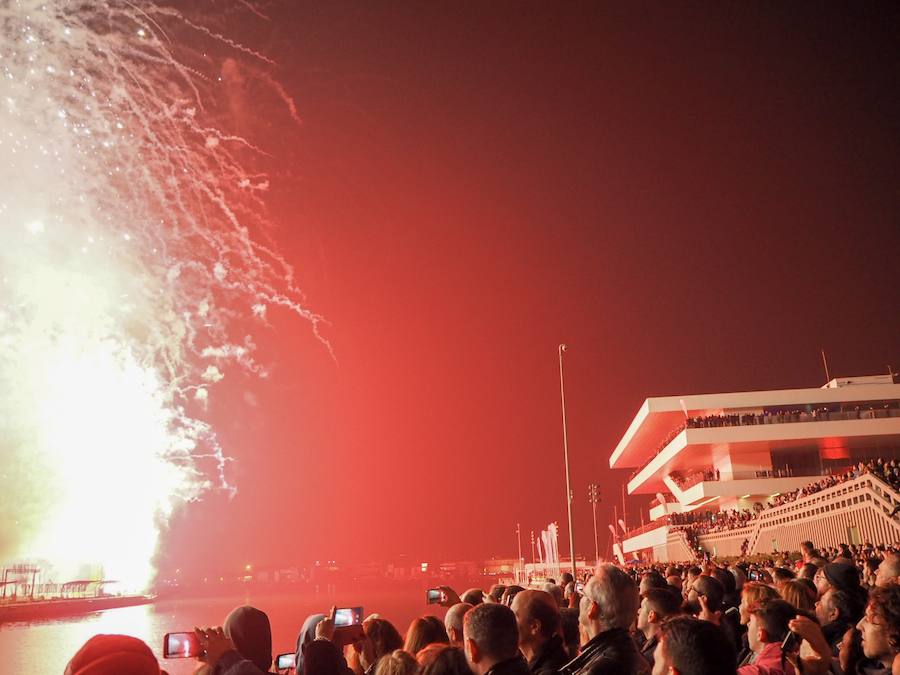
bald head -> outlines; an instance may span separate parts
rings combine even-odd
[[[876,586],[886,586],[897,581],[900,571],[900,557],[893,554],[887,554],[878,567],[876,573]]]
[[[516,618],[519,634],[520,647],[525,652],[532,650],[542,644],[548,639],[559,632],[561,622],[559,606],[555,598],[545,591],[535,590],[525,590],[517,594],[513,599],[512,608]]]
[[[450,607],[445,615],[444,622],[446,630],[450,639],[450,644],[457,647],[462,647],[464,643],[463,638],[463,618],[467,611],[474,606],[466,602],[460,602]]]

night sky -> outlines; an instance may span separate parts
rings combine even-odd
[[[646,396],[818,386],[825,381],[819,349],[826,349],[832,376],[886,373],[888,364],[900,370],[900,183],[900,6],[895,3],[454,3],[286,2],[261,6],[270,21],[239,10],[220,18],[224,30],[278,62],[267,71],[293,96],[304,124],[298,127],[272,97],[257,96],[247,59],[246,79],[224,79],[229,121],[269,151],[273,239],[296,270],[310,307],[325,316],[336,362],[299,318],[274,314],[271,329],[254,329],[260,358],[273,372],[266,382],[232,372],[213,394],[210,415],[234,464],[235,499],[216,492],[174,517],[161,568],[198,571],[313,560],[451,560],[516,556],[515,523],[522,523],[524,556],[530,560],[529,533],[566,516],[556,345],[567,342],[567,397],[578,553],[593,555],[588,483],[602,484],[601,529],[611,520],[626,474],[608,469],[608,456]],[[646,498],[629,500],[628,525],[635,525]]]

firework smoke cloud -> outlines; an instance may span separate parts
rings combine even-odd
[[[235,330],[236,323],[264,322],[269,308],[278,305],[309,319],[316,331],[320,318],[307,310],[288,265],[267,244],[263,199],[267,176],[244,169],[256,148],[212,121],[206,100],[216,81],[216,65],[178,53],[170,30],[192,31],[242,59],[263,59],[168,7],[145,3],[50,0],[0,0],[0,490],[0,561],[49,560],[64,581],[86,564],[102,565],[102,574],[135,590],[147,588],[161,525],[174,508],[210,488],[234,489],[226,481],[226,459],[202,413],[212,387],[232,368],[244,367],[266,375],[254,359],[252,338]]]

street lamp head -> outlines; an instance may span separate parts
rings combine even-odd
[[[559,350],[560,352],[564,352],[567,351],[568,347],[568,345],[564,343],[561,343],[559,346]]]

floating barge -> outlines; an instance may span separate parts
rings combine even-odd
[[[64,598],[36,601],[19,601],[0,604],[0,624],[4,623],[53,619],[80,615],[109,609],[147,604],[156,600],[154,595],[126,595],[118,596],[110,595],[81,598]]]

